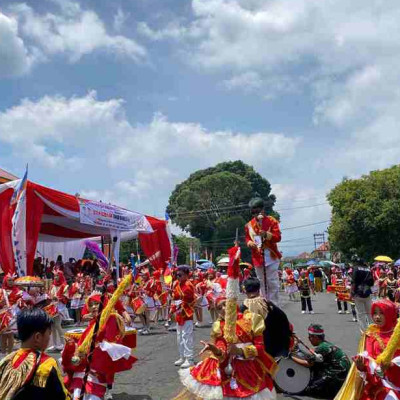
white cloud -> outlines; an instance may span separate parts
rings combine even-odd
[[[194,123],[171,122],[163,115],[157,113],[149,124],[132,125],[125,116],[123,100],[118,99],[98,100],[94,91],[85,96],[68,98],[47,96],[36,101],[25,99],[18,105],[0,113],[0,145],[4,143],[11,147],[13,157],[36,166],[43,166],[69,174],[79,174],[79,182],[84,182],[79,189],[82,196],[100,198],[147,212],[162,212],[175,185],[197,169],[208,167],[222,161],[241,159],[253,165],[262,171],[270,171],[278,162],[281,173],[289,164],[296,151],[301,138],[290,138],[281,133],[258,132],[249,134],[240,132],[220,131],[208,131],[202,125]]]
[[[7,41],[0,41],[0,55],[5,54],[2,43],[4,42],[9,53],[9,58],[17,62],[17,70],[19,74],[27,73],[34,62],[42,62],[57,54],[67,57],[70,62],[77,62],[84,56],[97,51],[102,51],[139,62],[145,60],[147,54],[146,49],[131,38],[120,35],[110,35],[107,31],[105,24],[94,11],[80,8],[79,3],[67,0],[63,2],[53,0],[53,5],[58,8],[57,12],[37,13],[34,8],[24,3],[11,4],[7,9],[8,17],[0,13],[0,33]],[[116,14],[115,27],[121,28],[125,16],[122,11]],[[14,65],[10,63],[9,70]]]
[[[18,24],[17,20],[0,12],[0,77],[6,77],[23,75],[24,73],[28,72],[34,60],[34,55],[28,51],[22,39],[18,34]]]
[[[114,16],[113,25],[114,30],[118,32],[120,32],[123,28],[125,24],[129,17],[129,14],[127,14],[120,8],[118,8],[117,12]]]

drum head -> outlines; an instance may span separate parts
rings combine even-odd
[[[309,384],[311,379],[311,372],[309,368],[300,365],[295,362],[291,359],[281,359],[279,363],[279,369],[275,377],[275,382],[276,386],[284,392],[290,394],[298,394],[305,390]]]

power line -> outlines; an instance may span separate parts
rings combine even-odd
[[[289,230],[301,228],[306,227],[322,224],[330,222],[330,220],[325,220],[327,221],[323,221],[309,224],[292,227],[286,228],[281,229],[281,231],[285,230]]]

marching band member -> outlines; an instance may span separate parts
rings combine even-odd
[[[383,298],[385,298],[387,294],[387,282],[386,271],[383,269],[382,269],[379,274],[378,285],[378,297]]]
[[[310,314],[314,314],[313,307],[312,309],[311,295],[311,291],[312,289],[310,285],[309,280],[307,276],[305,271],[300,272],[300,277],[298,281],[298,286],[300,293],[301,302],[302,314],[306,313],[308,307],[308,313]]]
[[[211,317],[211,324],[217,320],[218,316],[216,309],[215,301],[218,297],[222,296],[223,292],[221,285],[217,282],[217,278],[216,273],[213,269],[209,269],[207,272],[208,277],[207,284],[208,289],[206,297],[208,302],[209,310]]]
[[[0,324],[1,344],[1,352],[4,354],[8,354],[12,352],[14,344],[14,335],[17,331],[16,322],[16,318],[18,314],[23,306],[23,291],[18,288],[14,283],[14,278],[11,274],[7,274],[3,280],[3,285],[0,291],[0,316],[1,320]]]
[[[61,324],[62,320],[70,320],[70,319],[66,305],[69,300],[68,296],[69,288],[66,282],[63,272],[60,270],[56,270],[54,273],[53,285],[51,286],[49,296],[51,301],[54,302],[57,308],[57,314],[53,316],[52,342],[53,344],[48,350],[50,351],[55,350],[59,351],[63,349],[64,339],[64,335]]]
[[[262,294],[266,299],[271,301],[278,305],[279,301],[279,276],[278,271],[281,254],[278,249],[277,244],[281,239],[281,234],[279,224],[277,220],[271,216],[265,215],[264,206],[264,201],[260,198],[256,198],[251,200],[249,204],[253,219],[246,224],[245,229],[246,245],[251,248],[252,256],[252,263],[255,267],[257,276],[261,283]]]
[[[238,314],[236,326],[237,343],[229,345],[224,337],[226,300],[223,296],[217,300],[217,307],[219,314],[219,320],[214,323],[211,335],[211,343],[201,342],[204,346],[201,354],[209,354],[206,358],[195,366],[188,369],[181,369],[179,373],[181,381],[189,392],[203,399],[224,399],[243,398],[249,400],[272,400],[277,398],[273,383],[273,378],[277,365],[273,358],[264,351],[263,332],[265,328],[263,316],[247,311],[243,314]]]
[[[203,273],[199,272],[198,275],[198,281],[195,287],[197,298],[197,303],[195,308],[196,318],[197,320],[195,324],[196,327],[200,327],[203,321],[203,309],[204,307],[208,307],[208,301],[206,296],[207,288],[207,283],[205,280]]]
[[[116,373],[131,369],[136,359],[132,354],[132,349],[122,344],[125,333],[124,323],[122,317],[112,309],[108,310],[105,309],[106,312],[104,324],[99,326],[99,330],[97,335],[91,365],[90,363],[89,372],[85,387],[85,400],[100,400],[104,398],[108,387],[113,384]],[[91,336],[97,319],[101,297],[100,293],[93,293],[87,300],[87,306],[89,313],[90,320],[89,324],[77,342],[74,339],[68,338],[62,354],[62,363],[64,370],[67,374],[66,383],[67,388],[73,393],[74,398],[79,398],[87,365],[87,357],[90,346]]]
[[[394,272],[391,270],[389,270],[387,274],[386,284],[387,288],[387,296],[389,299],[390,300],[394,302],[395,300],[395,295],[397,287],[397,281],[394,277]]]
[[[173,364],[182,368],[187,368],[193,365],[194,349],[194,333],[193,320],[195,300],[195,288],[189,279],[189,266],[183,265],[178,267],[177,275],[177,280],[174,285],[172,291],[172,297],[174,304],[171,311],[175,314],[175,318],[177,323],[177,341],[180,358]]]
[[[354,358],[355,363],[358,370],[364,381],[364,386],[362,394],[359,400],[378,400],[391,399],[395,400],[400,398],[400,349],[396,350],[394,356],[389,365],[385,365],[378,366],[376,361],[388,345],[393,334],[397,321],[397,310],[395,304],[386,299],[373,302],[371,311],[372,317],[374,323],[367,328],[365,351]]]
[[[30,399],[53,400],[70,400],[70,396],[63,383],[63,378],[57,364],[56,360],[44,353],[45,350],[49,343],[51,332],[52,320],[47,313],[37,307],[31,310],[25,309],[17,316],[18,335],[21,340],[21,348],[4,358],[0,363],[0,399]]]
[[[71,309],[75,311],[76,323],[78,326],[81,321],[81,309],[83,308],[84,304],[85,286],[84,277],[82,273],[78,273],[75,279],[75,281],[71,286],[69,292],[69,296],[71,300]]]

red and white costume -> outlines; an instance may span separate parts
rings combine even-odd
[[[360,355],[363,360],[363,367],[360,374],[364,381],[364,388],[359,400],[400,400],[400,349],[397,350],[388,369],[383,372],[379,372],[376,360],[386,347],[392,335],[397,322],[397,309],[393,302],[385,299],[373,303],[371,313],[374,314],[375,309],[378,308],[382,311],[385,317],[385,322],[384,326],[370,325],[366,332],[366,342],[365,351]]]
[[[23,297],[23,291],[15,285],[9,286],[9,280],[14,280],[14,278],[11,274],[7,274],[3,280],[3,286],[0,290],[0,334],[17,333],[16,321],[16,317],[22,308],[26,307]]]
[[[124,324],[122,319],[117,313],[112,313],[108,318],[104,326],[97,335],[96,342],[88,377],[85,388],[85,400],[98,400],[103,398],[107,389],[107,385],[111,385],[114,381],[115,374],[124,371],[131,369],[136,360],[133,356],[131,348],[122,344],[124,339],[125,333]],[[96,322],[92,320],[77,342],[71,340],[67,342],[62,354],[62,363],[64,370],[67,374],[65,382],[67,387],[76,399],[79,397],[81,390],[87,362],[87,358],[81,358],[79,364],[73,364],[71,361],[77,349],[83,342]],[[96,294],[89,298],[90,301],[100,302],[101,296]]]
[[[63,320],[69,320],[70,318],[67,307],[66,306],[69,300],[69,287],[66,282],[64,274],[61,270],[57,270],[54,274],[54,278],[53,283],[50,289],[49,296],[51,300],[57,303],[57,309],[59,314]]]
[[[181,359],[193,360],[194,353],[193,320],[195,301],[195,290],[194,286],[190,280],[187,280],[182,283],[176,281],[174,284],[172,294],[173,304],[170,312],[175,314],[177,325],[177,338],[179,354]]]
[[[69,290],[69,297],[71,300],[71,309],[79,309],[83,307],[85,302],[84,295],[85,297],[85,285],[84,278],[82,273],[78,273],[75,281],[71,286]]]
[[[228,376],[226,370],[229,360],[228,344],[224,337],[224,331],[225,321],[221,320],[214,323],[211,336],[214,344],[222,352],[221,356],[211,355],[190,369],[184,369],[179,371],[181,381],[188,390],[200,398],[206,400],[223,399],[228,400],[242,398],[249,400],[271,400],[276,398],[272,377],[277,369],[277,365],[272,357],[265,352],[263,337],[263,332],[265,328],[264,321],[260,315],[248,312],[239,315],[236,323],[236,333],[238,340],[237,346],[243,349],[243,356],[235,356],[231,357],[232,375]]]
[[[252,243],[256,244],[257,248],[251,248],[252,258],[252,263],[256,270],[257,276],[261,284],[261,292],[264,298],[278,305],[279,299],[279,276],[278,272],[280,260],[282,256],[278,249],[277,243],[281,241],[281,233],[278,221],[274,218],[270,216],[258,216],[249,221],[245,226],[245,239],[248,246]],[[268,232],[272,235],[270,239],[262,238],[263,232]]]

